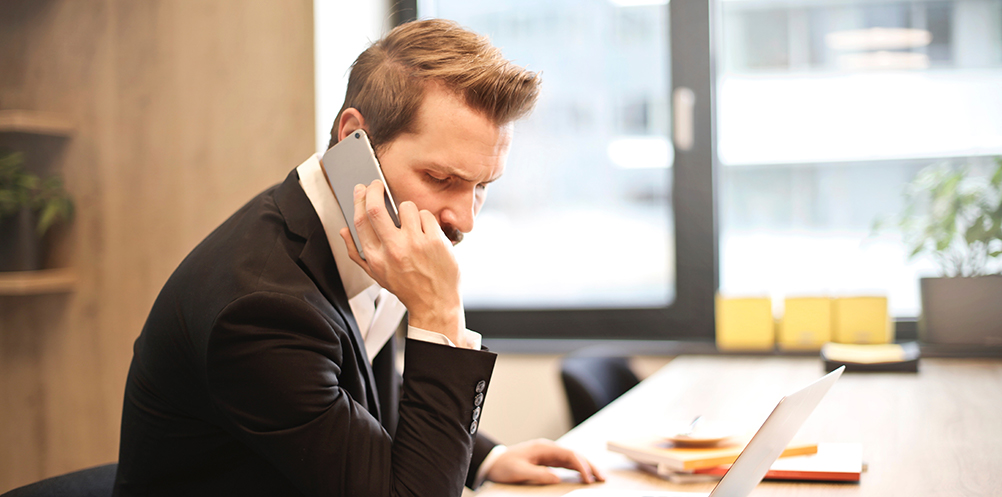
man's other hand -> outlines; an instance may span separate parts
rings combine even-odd
[[[571,450],[561,447],[549,440],[541,439],[528,441],[508,447],[507,451],[500,455],[487,473],[487,480],[499,483],[514,483],[543,485],[559,483],[562,479],[548,467],[558,467],[570,469],[579,472],[584,483],[602,482],[606,479],[587,459]]]

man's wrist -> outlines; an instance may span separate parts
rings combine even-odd
[[[464,331],[465,329],[465,318],[462,306],[458,306],[460,307],[445,311],[429,311],[412,313],[408,311],[408,325],[417,328],[441,334],[445,336],[457,346],[467,348]]]
[[[476,478],[474,481],[474,489],[477,488],[485,482],[490,471],[498,458],[507,451],[507,446],[500,444],[494,447],[487,455],[481,463],[478,469]]]

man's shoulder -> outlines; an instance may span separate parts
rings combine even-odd
[[[189,290],[199,288],[225,295],[243,294],[264,287],[274,290],[285,287],[296,287],[306,282],[296,276],[303,273],[302,269],[296,262],[307,239],[291,231],[285,218],[278,206],[277,198],[285,185],[279,184],[271,187],[257,195],[222,223],[197,245],[180,264],[165,289],[175,283]]]
[[[277,299],[293,298],[312,306],[325,314],[336,313],[329,290],[320,289],[323,282],[339,278],[330,250],[310,249],[309,243],[326,243],[326,237],[304,235],[302,231],[322,229],[318,219],[311,228],[308,216],[311,208],[292,172],[285,182],[270,187],[253,198],[212,232],[189,253],[172,274],[163,288],[151,316],[160,312],[181,312],[189,318],[196,318],[200,327],[207,326],[223,308],[240,299],[255,294],[260,298],[270,295]],[[300,223],[297,232],[291,224]],[[301,219],[289,221],[296,215]]]

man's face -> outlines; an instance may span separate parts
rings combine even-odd
[[[499,178],[503,173],[512,137],[512,125],[498,127],[485,117],[468,107],[460,98],[434,85],[429,85],[416,118],[413,133],[403,133],[380,149],[379,159],[384,175],[396,202],[413,201],[420,210],[427,210],[434,214],[443,230],[454,244],[462,240],[463,233],[469,233],[486,197],[488,184]]]

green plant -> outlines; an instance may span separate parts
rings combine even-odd
[[[911,258],[924,254],[931,256],[938,264],[945,276],[976,276],[1000,272],[998,262],[1002,252],[1002,158],[996,158],[994,167],[989,175],[977,174],[972,166],[954,167],[947,163],[931,165],[921,170],[905,190],[905,207],[896,224],[901,230]]]
[[[74,209],[72,201],[59,178],[54,176],[44,179],[25,171],[23,167],[24,157],[22,153],[16,152],[0,154],[0,221],[13,216],[25,207],[37,215],[36,228],[39,236],[44,235],[52,225],[59,221],[67,221],[72,218]]]

